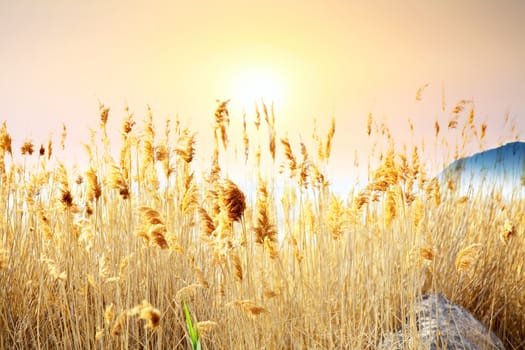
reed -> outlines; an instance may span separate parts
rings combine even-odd
[[[329,162],[337,138],[335,118],[328,122],[325,136],[315,130],[312,139],[298,142],[279,131],[273,106],[262,102],[239,118],[230,114],[228,101],[218,101],[209,135],[198,135],[176,121],[165,122],[163,131],[156,130],[154,113],[148,106],[142,123],[135,123],[135,114],[126,106],[120,130],[120,149],[111,154],[110,108],[100,104],[98,128],[85,146],[89,162],[75,166],[63,163],[53,148],[53,139],[38,149],[29,138],[16,148],[5,121],[0,128],[0,283],[0,348],[58,348],[107,349],[138,348],[187,349],[188,319],[183,303],[191,310],[191,327],[200,333],[199,342],[204,349],[374,348],[384,334],[398,327],[410,314],[409,304],[424,292],[439,292],[462,304],[500,336],[509,348],[521,348],[525,343],[525,201],[520,196],[503,197],[496,187],[491,191],[476,189],[461,195],[461,183],[452,177],[443,183],[431,177],[424,144],[397,145],[389,129],[370,114],[361,124],[370,141],[369,160],[347,159],[368,167],[368,183],[347,193],[335,192],[330,185]],[[489,127],[479,123],[472,100],[461,100],[449,111],[442,111],[433,123],[436,152],[451,154],[449,161],[464,154],[469,144],[482,148]],[[198,154],[196,146],[204,137],[213,140],[211,154]],[[235,159],[237,148],[243,151],[239,168],[229,169],[225,159]],[[59,140],[60,148],[66,149],[67,128],[64,124]],[[459,140],[456,146],[439,141],[446,137]],[[416,102],[423,100],[425,85],[416,93]],[[208,164],[197,164],[199,159],[209,159]],[[411,134],[418,131],[409,121]]]

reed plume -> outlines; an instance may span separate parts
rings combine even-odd
[[[243,269],[241,260],[239,255],[237,252],[233,252],[230,256],[231,256],[231,260],[234,268],[234,275],[235,279],[239,282],[243,282]]]
[[[254,102],[255,117],[254,124],[256,129],[258,132],[261,122],[261,117],[259,107],[256,100]]]
[[[290,171],[290,178],[294,177],[296,169],[297,169],[297,162],[293,154],[291,146],[289,141],[287,137],[284,138],[280,140],[284,148],[284,150],[285,156],[288,161],[288,167]]]
[[[512,236],[516,235],[516,231],[515,227],[511,221],[507,219],[506,219],[504,223],[503,227],[501,231],[499,237],[502,242],[506,244]]]
[[[263,244],[266,238],[273,242],[277,242],[277,231],[270,217],[269,212],[269,202],[266,182],[261,179],[260,178],[259,182],[257,194],[257,213],[256,224],[254,228],[255,238],[256,243]]]
[[[327,221],[328,225],[328,229],[334,240],[340,239],[343,234],[345,230],[345,217],[346,211],[344,206],[341,200],[334,195],[332,195],[330,201]]]
[[[483,140],[485,137],[487,128],[487,124],[482,124],[481,127],[481,131],[480,140]]]
[[[225,179],[220,187],[219,197],[218,198],[221,211],[225,212],[227,216],[231,222],[239,221],[240,222],[243,216],[246,205],[245,196],[244,194],[235,183],[228,179]]]
[[[99,108],[100,122],[101,128],[105,128],[107,123],[109,114],[110,108],[103,106],[105,105],[99,102]]]
[[[60,194],[59,199],[62,204],[64,209],[71,209],[76,212],[76,206],[74,202],[73,195],[70,188],[68,178],[67,171],[63,163],[59,163],[56,170],[55,175],[56,181],[58,182]]]
[[[425,84],[417,89],[416,93],[415,100],[419,102],[422,101],[422,94],[424,91],[429,85],[427,82],[426,84]]]
[[[107,325],[111,325],[113,322],[115,318],[114,304],[112,303],[109,304],[104,311],[104,320]]]
[[[270,236],[266,236],[265,238],[264,236],[264,246],[265,250],[270,258],[274,260],[278,258],[279,256],[278,251],[276,246],[277,244],[277,242],[273,241],[268,237]]]
[[[31,140],[26,140],[21,147],[21,154],[24,155],[29,154],[27,155],[32,155],[34,151],[34,145]]]
[[[140,312],[139,317],[141,319],[147,321],[147,322],[144,327],[144,328],[149,329],[155,329],[159,326],[161,317],[161,314],[159,310],[150,305],[143,307]]]
[[[332,117],[329,131],[328,132],[326,139],[325,150],[324,155],[326,160],[330,159],[332,147],[332,143],[335,133],[336,130],[335,119],[336,118]]]
[[[127,316],[126,312],[121,312],[123,313],[120,313],[113,325],[111,329],[111,335],[118,337],[119,336],[123,333],[126,321],[127,321]]]
[[[302,160],[299,166],[300,171],[299,174],[299,187],[303,189],[307,189],[309,184],[308,179],[309,179],[310,171],[310,167],[311,167],[309,155],[306,146],[303,142],[300,143],[301,149]]]
[[[199,213],[200,223],[200,228],[201,234],[205,235],[206,236],[211,236],[212,234],[215,230],[215,226],[213,222],[213,219],[210,217],[205,209],[199,206],[197,209],[198,215]]]
[[[12,155],[12,139],[10,135],[7,131],[7,125],[5,120],[2,124],[2,128],[0,130],[0,148],[4,151]],[[3,156],[2,159],[3,161]]]
[[[98,200],[102,193],[101,185],[100,184],[98,180],[98,177],[95,171],[91,166],[90,169],[86,172],[86,176],[88,185],[86,194],[88,201]]]
[[[141,227],[136,231],[136,235],[144,238],[147,242],[151,241],[158,245],[162,249],[166,249],[169,247],[168,243],[166,239],[167,234],[167,230],[163,220],[159,212],[149,207],[144,206],[137,209],[141,216],[142,223]]]
[[[264,307],[259,305],[253,301],[251,300],[236,300],[226,304],[226,306],[232,307],[236,307],[243,311],[244,313],[252,318],[264,313],[266,313],[269,311]]]
[[[269,150],[273,161],[275,161],[276,145],[276,139],[275,120],[273,112],[273,105],[272,103],[271,113],[272,111],[271,116],[268,112],[268,109],[266,104],[262,100],[263,113],[265,117],[265,121],[267,125],[268,129],[269,141]]]
[[[195,276],[199,283],[203,288],[209,288],[209,283],[206,279],[204,274],[201,269],[194,267],[194,270]]]
[[[8,254],[7,250],[5,250],[0,241],[0,271],[7,268],[9,261]]]
[[[162,144],[158,146],[157,146],[155,150],[155,160],[161,162],[165,161],[169,156],[168,148],[167,148],[166,144]]]
[[[121,128],[121,132],[123,136],[123,137],[127,138],[128,136],[131,132],[136,123],[134,120],[134,114],[129,111],[129,107],[127,105],[124,109],[125,113],[126,111],[126,116],[123,121]]]
[[[208,320],[206,321],[201,321],[197,322],[197,327],[196,327],[199,331],[199,335],[203,337],[203,338],[207,338],[211,337],[211,334],[217,329],[218,325],[217,323],[213,321]]]
[[[62,124],[62,131],[60,141],[60,145],[62,150],[65,150],[65,143],[67,136],[67,129],[65,124]]]
[[[175,300],[178,305],[182,305],[185,301],[187,302],[194,299],[196,295],[197,291],[198,291],[203,288],[204,288],[204,286],[200,284],[191,284],[182,288],[177,291],[175,296]]]
[[[68,277],[65,271],[61,271],[59,267],[53,259],[49,258],[44,255],[40,259],[40,261],[46,265],[48,273],[54,280],[59,281],[65,281]]]
[[[128,182],[125,177],[123,172],[118,166],[113,163],[110,167],[109,186],[113,189],[118,190],[119,194],[122,198],[122,199],[126,200],[130,198],[130,191],[129,187]]]
[[[385,224],[388,229],[391,225],[393,220],[397,215],[397,210],[398,204],[397,206],[396,196],[397,198],[395,191],[392,189],[388,189],[386,192],[386,197],[384,210]]]
[[[229,126],[230,120],[229,115],[228,104],[230,100],[221,101],[217,100],[218,105],[216,110],[214,114],[215,118],[215,123],[214,127],[215,131],[215,135],[221,140],[225,150],[227,148],[228,140],[227,129]]]
[[[195,152],[194,146],[195,142],[195,133],[190,133],[188,129],[184,129],[182,133],[177,142],[177,146],[175,150],[178,155],[182,158],[185,163],[191,163],[193,159]]]
[[[372,129],[373,117],[371,113],[368,114],[367,127],[367,135],[370,136],[372,131]]]
[[[159,326],[161,315],[160,311],[152,306],[147,300],[143,300],[141,303],[123,313],[126,316],[138,316],[139,319],[147,321],[144,327],[146,329],[151,329],[153,330]],[[124,322],[119,320],[120,316],[119,316],[113,329],[115,329],[118,323],[123,325]],[[115,333],[112,329],[112,333],[114,334]]]
[[[244,149],[245,163],[247,163],[249,155],[249,139],[247,131],[247,129],[246,114],[244,110],[243,113],[243,141]]]
[[[414,266],[420,268],[423,266],[430,266],[435,259],[437,254],[437,250],[434,247],[427,245],[419,247],[416,247],[410,250],[406,257],[406,261],[409,266]]]
[[[459,251],[456,257],[455,264],[457,272],[469,271],[479,256],[482,245],[478,243],[474,243],[464,248]]]

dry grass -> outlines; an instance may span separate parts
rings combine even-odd
[[[242,125],[232,127],[227,101],[218,103],[212,131],[216,143],[210,163],[195,167],[196,134],[168,121],[162,137],[156,136],[151,109],[138,127],[127,107],[122,126],[122,140],[117,159],[109,152],[111,144],[106,128],[110,110],[101,104],[99,129],[86,149],[90,161],[76,168],[69,168],[52,154],[52,142],[35,153],[32,141],[25,141],[16,156],[5,122],[0,131],[0,283],[0,348],[19,349],[35,348],[54,349],[188,348],[182,303],[186,301],[202,332],[205,349],[373,349],[385,332],[398,328],[409,316],[408,306],[420,293],[439,291],[468,309],[502,338],[509,349],[525,347],[525,199],[518,197],[504,198],[495,191],[488,197],[474,191],[460,196],[457,183],[440,184],[427,176],[416,146],[410,156],[397,151],[388,129],[369,116],[363,133],[384,135],[387,146],[367,186],[345,198],[331,190],[326,172],[335,132],[335,120],[330,123],[326,138],[313,133],[316,152],[309,151],[307,142],[293,145],[286,135],[278,139],[273,108],[257,105],[252,125],[244,115]],[[461,101],[452,109],[447,131],[434,122],[436,139],[445,133],[461,129],[463,135],[484,138],[488,128],[484,124],[477,130],[471,101]],[[225,177],[220,163],[236,141],[229,128],[242,128],[242,161],[249,183],[258,182],[257,188],[245,188]],[[268,140],[258,145],[259,134],[268,135]],[[60,142],[62,146],[67,135],[65,125]],[[267,131],[261,128],[261,116],[267,124]],[[195,169],[210,169],[200,176]]]

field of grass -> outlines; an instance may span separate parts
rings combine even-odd
[[[195,134],[175,121],[158,131],[151,112],[136,124],[132,112],[123,118],[118,153],[113,156],[107,128],[109,109],[100,105],[100,127],[86,148],[89,162],[75,167],[66,166],[53,154],[61,145],[50,143],[39,148],[28,142],[20,149],[14,149],[5,122],[0,133],[0,349],[191,349],[183,304],[187,304],[193,322],[197,324],[203,349],[374,349],[384,334],[408,323],[410,331],[417,333],[410,306],[419,295],[432,291],[439,292],[468,309],[503,340],[508,349],[525,348],[525,198],[503,198],[495,188],[488,197],[473,191],[461,197],[453,178],[441,185],[427,173],[416,148],[406,153],[370,117],[367,134],[384,138],[385,149],[377,154],[377,167],[369,172],[369,184],[347,194],[333,193],[326,171],[336,126],[328,121],[327,135],[314,137],[315,150],[304,144],[293,144],[276,130],[272,110],[263,104],[244,125],[230,126],[227,101],[218,104],[210,134],[216,141],[210,163],[195,165]],[[221,160],[234,150],[228,137],[232,127],[243,134],[237,157],[249,159],[250,168],[235,176],[255,185],[248,189],[226,178]],[[472,130],[482,139],[487,127],[475,125],[459,104],[450,125],[436,125],[436,135],[448,128]],[[265,135],[259,143],[249,132]]]

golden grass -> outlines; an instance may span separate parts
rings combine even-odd
[[[345,196],[331,190],[327,170],[336,128],[332,118],[325,138],[313,132],[314,153],[305,139],[295,146],[285,134],[279,137],[272,105],[256,104],[253,125],[245,114],[240,125],[231,125],[228,101],[219,101],[213,124],[214,147],[209,164],[195,165],[197,135],[176,122],[167,122],[163,133],[157,133],[151,108],[139,127],[128,107],[122,122],[118,159],[110,152],[112,144],[107,128],[111,110],[100,103],[100,124],[87,146],[88,163],[69,168],[55,156],[51,140],[36,153],[32,141],[26,140],[15,156],[5,121],[0,130],[0,283],[0,348],[86,349],[157,348],[188,348],[182,304],[186,301],[202,333],[204,349],[329,349],[333,348],[374,349],[384,333],[395,329],[411,317],[408,306],[419,294],[438,291],[467,308],[498,334],[509,348],[525,347],[525,199],[502,197],[496,190],[485,196],[475,191],[460,195],[454,178],[443,184],[429,176],[420,157],[424,146],[414,146],[410,155],[398,150],[386,125],[378,125],[370,113],[362,131],[385,138],[373,145],[368,163],[378,161],[367,185]],[[461,132],[465,139],[455,152],[458,156],[470,136],[481,143],[488,129],[484,123],[477,129],[472,101],[462,100],[452,109],[449,121],[434,122],[436,140],[446,132]],[[221,161],[239,142],[243,164],[238,173],[224,172]],[[242,139],[236,140],[230,128],[242,129]],[[63,126],[60,142],[62,149],[68,130]],[[424,86],[415,97],[420,101]],[[268,130],[260,127],[263,118]],[[258,183],[252,189],[245,183]],[[379,146],[386,140],[386,151]]]

